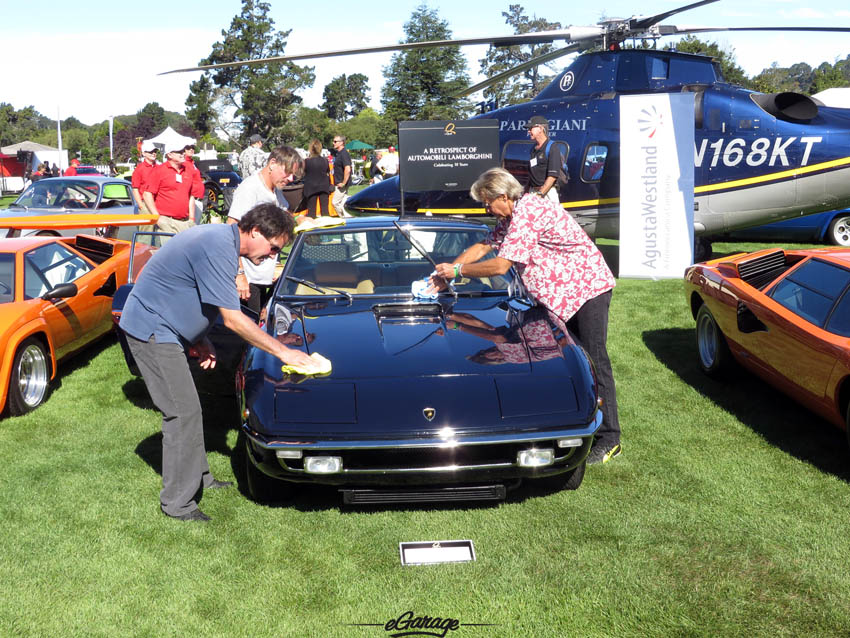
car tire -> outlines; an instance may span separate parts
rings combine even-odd
[[[220,189],[216,184],[211,182],[206,184],[206,188],[204,196],[204,212],[218,210],[222,203],[222,193]]]
[[[714,377],[718,377],[728,370],[731,364],[732,356],[725,338],[708,307],[703,304],[699,309],[696,319],[696,336],[699,366],[705,374]]]
[[[831,244],[846,247],[850,247],[850,215],[842,214],[831,221],[828,228],[826,236],[827,241]]]
[[[711,259],[713,252],[712,242],[703,237],[694,237],[694,263],[699,263]]]
[[[256,466],[251,458],[251,454],[248,448],[250,444],[246,437],[243,449],[248,492],[252,500],[261,504],[267,504],[284,501],[292,495],[292,488],[288,483],[273,478],[265,474]]]
[[[15,354],[9,385],[8,400],[9,413],[13,416],[23,415],[33,410],[44,402],[48,394],[50,375],[50,361],[45,347],[41,341],[34,337],[29,337],[21,343]]]
[[[566,472],[552,476],[533,480],[534,484],[548,491],[575,490],[582,484],[586,468],[586,462],[582,462],[580,465]]]

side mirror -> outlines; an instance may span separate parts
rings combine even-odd
[[[40,297],[44,300],[47,300],[59,298],[66,298],[76,296],[78,289],[75,283],[62,283],[64,284],[59,284]]]

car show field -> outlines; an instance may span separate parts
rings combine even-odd
[[[203,395],[209,463],[217,478],[235,480],[239,488],[206,495],[204,505],[215,519],[212,525],[192,529],[172,523],[156,511],[159,477],[160,421],[141,382],[127,371],[119,345],[109,338],[62,367],[50,401],[28,415],[0,420],[0,483],[5,487],[0,512],[1,578],[9,584],[0,611],[0,634],[32,636],[381,636],[385,623],[406,613],[459,620],[454,636],[838,636],[850,625],[850,583],[845,570],[850,467],[844,433],[749,374],[725,382],[708,378],[699,370],[693,320],[680,280],[655,282],[620,279],[612,297],[609,346],[619,391],[624,454],[603,468],[589,467],[579,491],[518,491],[501,505],[345,507],[333,488],[308,486],[287,503],[265,507],[249,499],[237,404],[218,387]],[[399,542],[471,538],[478,559],[464,564],[404,567],[399,562]],[[764,244],[717,244],[714,256],[758,249]],[[604,244],[605,256],[616,262],[616,244]]]

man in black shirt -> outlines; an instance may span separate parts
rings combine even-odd
[[[560,149],[558,144],[551,144],[547,158],[548,128],[548,120],[542,116],[532,116],[527,125],[528,134],[535,144],[531,151],[530,160],[528,192],[537,192],[541,197],[547,197],[551,200],[560,208],[560,204],[556,182],[559,176],[563,162]]]
[[[351,159],[345,147],[345,138],[340,135],[336,135],[333,140],[334,152],[334,179],[335,189],[333,194],[332,203],[334,209],[340,217],[346,216],[344,210],[344,204],[348,197],[347,192],[351,177],[352,165]]]

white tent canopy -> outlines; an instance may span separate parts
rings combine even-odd
[[[181,147],[186,145],[195,144],[196,140],[192,138],[181,135],[169,126],[166,129],[153,138],[143,141],[144,145],[152,143],[162,151],[170,144]]]
[[[10,155],[14,155],[20,150],[33,152],[32,164],[29,168],[33,170],[41,163],[47,162],[52,167],[55,163],[60,169],[64,170],[68,165],[68,151],[64,149],[61,151],[57,148],[29,141],[26,141],[0,148],[0,153]]]

